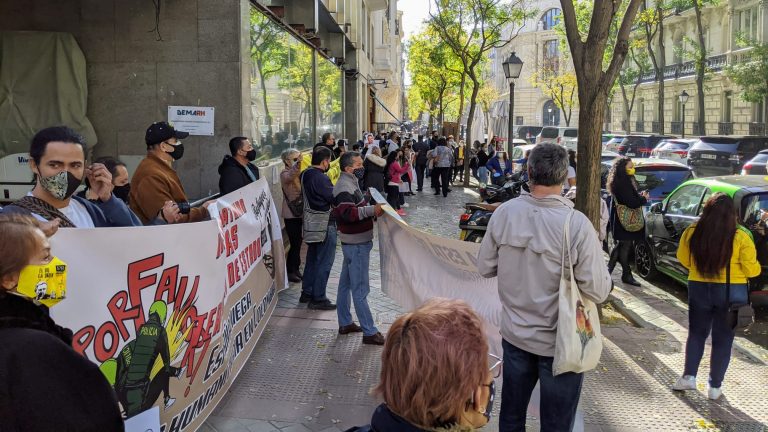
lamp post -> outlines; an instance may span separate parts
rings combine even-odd
[[[681,132],[682,138],[685,138],[685,106],[687,102],[689,97],[688,93],[684,90],[683,91],[679,96],[679,101],[681,102],[682,106],[682,125]]]
[[[502,64],[505,75],[509,82],[509,89],[510,95],[508,121],[508,139],[507,148],[511,151],[514,119],[514,99],[515,79],[519,78],[523,65],[522,60],[516,56],[515,52],[512,52],[509,58]]]

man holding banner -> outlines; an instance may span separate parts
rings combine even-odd
[[[341,174],[334,188],[334,212],[342,245],[343,261],[337,296],[337,311],[340,334],[363,332],[363,344],[383,345],[385,341],[384,337],[375,326],[367,300],[367,296],[370,290],[369,279],[370,254],[373,244],[373,218],[383,215],[382,204],[368,205],[369,201],[360,189],[358,180],[363,177],[365,171],[360,153],[355,152],[343,153],[340,159]],[[353,322],[350,309],[350,294],[354,303],[360,326]]]

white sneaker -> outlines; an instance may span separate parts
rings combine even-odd
[[[708,398],[711,400],[717,400],[722,396],[722,392],[721,388],[718,388],[710,387],[708,391]]]
[[[405,208],[409,207],[409,204],[408,203],[404,203],[400,205],[402,206],[400,207],[407,207]]]
[[[672,387],[673,390],[677,391],[696,390],[696,377],[694,376],[686,375],[679,378]]]

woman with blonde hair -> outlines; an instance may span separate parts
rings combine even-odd
[[[464,300],[431,299],[417,309],[398,318],[391,327],[382,353],[382,367],[379,384],[373,391],[385,400],[374,411],[370,425],[351,429],[347,431],[406,432],[433,431],[468,431],[484,427],[489,421],[495,394],[494,378],[500,373],[501,359],[489,356],[482,321]]]

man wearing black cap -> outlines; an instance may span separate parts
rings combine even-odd
[[[185,150],[180,140],[187,137],[188,133],[176,130],[166,122],[155,122],[147,129],[145,139],[147,146],[147,156],[138,166],[132,179],[132,186],[130,194],[130,207],[145,224],[159,215],[162,208],[167,201],[180,202],[186,203],[188,200],[180,180],[176,172],[172,167],[172,162],[181,159]],[[209,217],[207,209],[210,201],[199,208],[191,208],[188,213],[179,212],[172,220],[166,220],[167,223],[177,223],[201,221]]]

